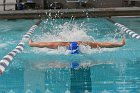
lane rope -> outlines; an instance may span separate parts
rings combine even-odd
[[[133,31],[121,24],[116,22],[110,18],[105,18],[116,26],[120,28],[120,29],[131,37],[136,39],[140,39],[140,35]]]
[[[129,29],[123,25],[118,23],[113,24],[117,26],[121,29],[121,30],[128,34],[129,36],[133,38],[140,39],[140,35],[133,31]]]
[[[3,74],[3,73],[9,65],[10,63],[18,53],[21,53],[24,49],[25,44],[29,39],[34,32],[37,27],[38,27],[41,22],[41,20],[40,20],[27,31],[29,32],[26,32],[26,33],[22,38],[18,45],[17,45],[15,49],[14,49],[5,56],[1,59],[3,60],[0,60],[0,75]]]

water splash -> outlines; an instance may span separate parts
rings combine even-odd
[[[57,26],[55,26],[50,30],[52,31],[48,31],[48,32],[41,35],[35,35],[33,38],[33,39],[41,41],[87,41],[91,40],[89,41],[93,40],[93,37],[88,35],[87,35],[86,31],[87,33],[87,29],[83,28],[80,26],[79,25],[79,24],[74,23],[74,24],[72,23],[66,22],[63,24],[61,24]],[[54,23],[51,24],[54,25]],[[46,20],[45,23],[47,22]]]
[[[33,38],[34,41],[42,41],[46,42],[44,41],[55,42],[53,41],[58,42],[56,41],[60,42],[59,41],[65,42],[78,41],[89,41],[93,40],[93,37],[88,35],[87,35],[86,31],[87,33],[86,29],[81,27],[84,23],[81,23],[79,27],[79,24],[74,23],[74,24],[70,22],[66,22],[63,24],[61,24],[53,28],[51,32],[49,31],[40,35],[35,35]],[[58,47],[58,49],[54,49],[42,48],[43,49],[37,48],[33,48],[33,50],[32,51],[36,53],[45,52],[53,54],[53,53],[56,54],[67,54],[65,55],[69,54],[69,51],[64,47]],[[48,20],[47,20],[43,23],[47,24],[48,22]],[[51,24],[53,24],[52,22]]]
[[[29,52],[33,52],[37,54],[43,53],[47,54],[45,53],[50,54],[65,54],[65,55],[69,54],[69,51],[65,48],[67,47],[58,47],[58,49],[54,49],[44,48],[32,48],[32,50],[28,51]],[[25,51],[26,52],[27,54],[27,51]]]
[[[115,51],[119,49],[117,48],[102,48],[98,47],[96,48],[92,48],[89,46],[80,45],[80,49],[81,53],[89,54],[96,53],[109,52]]]
[[[54,21],[50,21],[48,18],[45,22],[44,20],[45,27],[44,25],[45,29],[42,30],[42,34],[38,35],[35,35],[33,38],[34,41],[51,42],[62,42],[60,41],[64,42],[79,41],[94,41],[94,37],[91,36],[87,34],[88,32],[88,28],[85,28],[84,25],[85,23],[83,22],[79,24],[73,21],[73,19],[70,20],[70,21],[59,24],[55,24],[55,22]],[[65,47],[60,47],[57,49],[40,48],[33,48],[32,52],[37,53],[45,53],[43,52],[50,54],[63,54],[67,55],[70,54],[70,50],[69,52]],[[83,53],[89,54],[94,53],[101,53],[105,51],[109,51],[109,52],[117,50],[117,48],[108,49],[106,48],[100,49],[102,48],[97,48],[91,49],[91,47],[90,46],[86,46],[80,45],[80,52]],[[49,27],[51,28],[47,31],[43,31],[48,29],[45,28],[48,27]]]

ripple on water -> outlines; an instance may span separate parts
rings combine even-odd
[[[7,46],[7,44],[5,43],[1,43],[0,46],[0,48],[3,48]]]

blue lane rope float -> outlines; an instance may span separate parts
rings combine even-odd
[[[133,31],[129,29],[123,25],[112,20],[113,19],[107,18],[106,19],[111,22],[116,26],[118,27],[127,34],[131,37],[133,38],[140,39],[140,35]]]
[[[15,49],[14,49],[5,56],[1,59],[3,60],[0,60],[0,76],[2,74],[9,65],[10,63],[17,54],[22,52],[24,50],[24,46],[27,41],[28,41],[30,37],[34,32],[37,27],[38,27],[41,22],[41,20],[39,20],[36,24],[32,26],[29,30],[22,38],[22,39],[16,47]]]

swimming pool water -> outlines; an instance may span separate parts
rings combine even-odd
[[[66,49],[61,47],[55,50],[44,48],[33,48],[28,46],[28,43],[26,43],[24,51],[16,56],[4,73],[0,77],[0,93],[140,93],[140,74],[139,70],[140,62],[140,41],[132,38],[125,34],[126,40],[126,45],[122,47],[118,48],[114,48],[108,49],[105,48],[101,49],[100,48],[96,49],[91,49],[88,47],[81,46],[81,53],[77,55],[73,55],[67,54]],[[121,40],[124,35],[117,27],[103,18],[84,18],[82,19],[57,19],[53,20],[49,19],[43,20],[39,27],[32,36],[33,41],[75,41],[77,40],[88,41],[88,40],[117,42]],[[36,20],[0,20],[0,59],[13,49],[15,48],[20,41],[22,37],[28,30],[34,23],[35,25]],[[140,34],[139,29],[140,31],[139,22],[140,18],[112,18],[117,22],[127,26],[127,27]],[[82,66],[78,69],[71,68],[71,64],[75,62]]]

